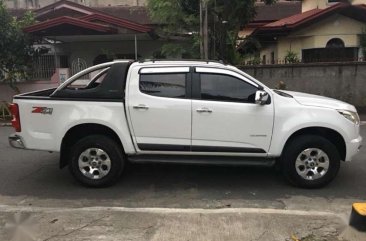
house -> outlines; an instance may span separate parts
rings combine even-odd
[[[264,2],[258,1],[256,4],[256,14],[254,19],[239,32],[239,37],[243,38],[247,37],[257,28],[265,25],[279,20],[296,14],[301,13],[302,5],[301,1],[284,1],[282,0],[270,5],[265,4]]]
[[[121,6],[145,6],[147,1],[145,0],[102,0],[104,1],[96,0],[72,0],[73,2],[87,6],[91,7],[112,6],[120,5]],[[36,9],[41,8],[54,3],[57,1],[55,0],[5,0],[5,5],[6,3],[7,8],[16,9]]]
[[[243,31],[248,39],[255,39],[259,44],[259,54],[262,64],[269,64],[300,61],[305,62],[326,62],[349,61],[357,61],[365,57],[363,53],[366,47],[361,39],[366,33],[366,0],[353,0],[351,5],[350,1],[315,0],[303,0],[301,3],[301,12],[275,21],[257,23],[253,22],[246,27]]]
[[[38,40],[34,47],[47,47],[49,52],[34,61],[34,70],[31,77],[34,80],[48,80],[52,79],[56,82],[60,82],[75,73],[90,66],[113,59],[161,58],[161,48],[165,43],[178,42],[184,45],[184,38],[172,37],[168,40],[158,36],[154,30],[158,24],[152,21],[149,17],[146,7],[136,5],[144,5],[147,1],[137,0],[110,0],[106,1],[88,0],[77,0],[71,1],[63,0],[48,4],[55,0],[33,0],[31,5],[29,0],[13,0],[13,4],[18,7],[10,9],[14,16],[23,16],[25,9],[31,9],[35,15],[37,23],[24,29],[28,33]],[[257,15],[255,19],[241,35],[251,35],[257,28],[301,12],[301,2],[295,1],[280,1],[279,3],[269,6],[262,3],[257,3]]]
[[[38,9],[33,10],[37,21],[36,23],[23,29],[37,40],[34,47],[46,47],[50,50],[47,54],[34,61],[34,68],[32,79],[37,80],[53,80],[58,82],[65,79],[71,75],[80,71],[90,66],[115,59],[128,59],[151,58],[155,57],[160,54],[161,45],[175,40],[160,38],[154,31],[156,24],[150,20],[146,8],[142,7],[110,6],[87,7],[87,6],[66,0],[62,0]],[[15,8],[14,13],[18,13]]]

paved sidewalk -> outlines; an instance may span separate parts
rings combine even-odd
[[[11,240],[16,232],[24,241],[27,235],[36,240],[72,241],[91,240],[173,240],[177,241],[212,240],[242,240],[253,241],[257,240],[288,241],[302,240],[307,241],[338,241],[342,240],[357,241],[366,240],[366,234],[354,232],[348,228],[345,220],[335,214],[326,212],[247,208],[225,209],[179,209],[157,208],[127,208],[109,207],[73,208],[43,208],[11,206],[0,206],[0,240]]]

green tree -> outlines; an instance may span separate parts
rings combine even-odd
[[[365,26],[362,30],[362,32],[359,36],[360,46],[362,51],[363,59],[365,62],[366,54],[366,28]]]
[[[36,50],[32,47],[33,41],[29,36],[22,31],[22,28],[31,24],[35,21],[31,12],[25,13],[24,17],[20,19],[11,16],[7,10],[3,1],[0,0],[0,71],[0,80],[7,83],[16,91],[18,90],[15,84],[17,79],[26,79],[32,58],[34,56],[40,53],[40,50]]]
[[[178,36],[191,35],[188,41],[187,47],[170,44],[168,50],[164,53],[168,55],[172,52],[177,55],[185,53],[191,57],[199,58],[199,52],[200,38],[199,34],[200,24],[199,18],[200,14],[200,1],[206,1],[208,5],[209,21],[209,34],[211,42],[210,46],[211,52],[210,57],[224,60],[231,63],[238,63],[240,55],[237,51],[238,38],[238,34],[241,29],[254,18],[256,13],[255,8],[255,0],[163,0],[149,0],[148,7],[152,19],[162,24],[161,33],[167,36]],[[276,0],[265,0],[266,5],[276,2]]]
[[[186,42],[186,45],[177,44],[173,41],[167,44],[162,47],[161,54],[165,56],[177,57],[184,55],[194,58],[198,58],[199,56],[199,4],[199,0],[148,0],[148,7],[151,18],[155,21],[161,24],[162,28],[157,30],[160,35],[169,40],[181,39],[185,37],[190,36],[189,38],[185,38]]]

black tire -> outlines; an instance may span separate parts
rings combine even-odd
[[[93,187],[104,187],[109,186],[117,182],[121,175],[124,168],[125,160],[124,155],[122,151],[122,147],[110,138],[102,135],[90,135],[79,140],[71,149],[70,157],[69,162],[69,169],[74,178],[82,184],[86,186]],[[92,150],[93,148],[98,149],[103,151],[102,154],[105,153],[107,154],[108,165],[105,171],[109,171],[106,175],[97,179],[93,179],[83,174],[79,167],[79,157],[88,150]],[[89,161],[85,162],[89,164]]]
[[[335,145],[325,138],[320,136],[314,135],[301,135],[291,140],[286,146],[283,152],[281,159],[281,165],[282,171],[286,179],[292,184],[299,187],[306,188],[319,188],[325,186],[335,178],[340,168],[340,155]],[[325,174],[317,179],[311,180],[302,177],[297,171],[296,165],[296,161],[300,154],[304,151],[310,148],[314,148],[322,150],[328,157],[329,161],[329,165],[328,170]],[[304,166],[304,170],[306,170],[305,165]],[[319,170],[325,170],[323,169],[316,169]],[[312,173],[310,170],[310,174]]]

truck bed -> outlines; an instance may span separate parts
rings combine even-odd
[[[46,97],[50,97],[50,95],[57,89],[55,88],[50,88],[48,89],[40,90],[26,93],[20,94],[15,97],[22,97],[26,98],[35,97],[39,97],[41,99]]]

